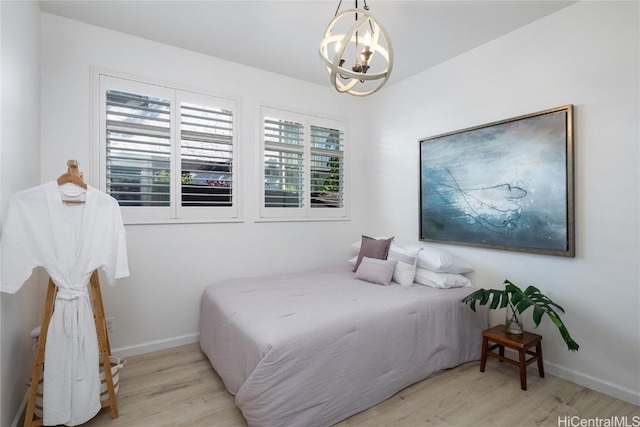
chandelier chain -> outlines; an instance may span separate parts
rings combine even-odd
[[[338,6],[334,15],[334,17],[337,16],[338,13],[342,3],[342,0],[340,0]],[[363,9],[368,11],[370,9],[366,2],[366,0],[362,0],[364,1],[364,5]],[[355,1],[356,7],[357,10],[357,2],[358,4],[357,0]]]
[[[338,13],[341,6],[342,0],[340,0],[338,6],[334,15],[334,17],[337,16]]]

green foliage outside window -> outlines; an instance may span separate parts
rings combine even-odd
[[[154,182],[162,184],[168,184],[170,181],[169,171],[165,170],[161,170],[154,173]],[[186,185],[191,184],[193,181],[194,174],[190,172],[183,172],[181,176],[181,184]]]

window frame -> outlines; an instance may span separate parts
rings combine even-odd
[[[97,172],[97,188],[107,193],[107,147],[106,124],[106,96],[107,88],[138,93],[148,96],[157,96],[171,100],[170,115],[170,167],[171,173],[170,206],[120,206],[124,224],[189,223],[242,222],[241,209],[241,177],[238,145],[240,140],[239,117],[240,103],[238,98],[168,83],[164,83],[117,73],[96,70],[94,74],[95,92],[93,106],[96,110],[94,115],[96,122],[94,126],[96,143],[92,144],[94,150],[93,159],[94,168]],[[183,206],[181,176],[182,171],[181,138],[181,106],[183,102],[200,102],[208,106],[232,111],[232,126],[231,165],[232,175],[231,206],[209,206],[203,207]]]
[[[256,162],[258,171],[256,187],[258,191],[256,217],[256,222],[279,221],[324,221],[349,220],[349,208],[348,185],[349,181],[348,150],[348,121],[345,119],[333,117],[316,113],[310,113],[289,108],[278,107],[265,103],[258,103],[256,107],[257,124],[256,128],[259,147],[257,151]],[[303,175],[303,207],[265,207],[265,150],[268,145],[265,141],[265,117],[271,117],[303,124],[303,145],[302,149],[304,170]],[[326,208],[312,207],[310,199],[311,181],[311,158],[313,150],[311,146],[311,126],[316,126],[340,130],[342,134],[342,207],[336,208]]]

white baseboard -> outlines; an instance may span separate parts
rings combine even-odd
[[[166,349],[183,345],[194,343],[199,341],[199,334],[197,333],[190,334],[176,337],[161,340],[149,342],[136,345],[111,349],[112,355],[123,358]]]
[[[630,403],[636,405],[640,406],[640,392],[625,388],[607,381],[563,367],[545,361],[545,371],[551,374],[572,382]],[[166,349],[183,345],[194,343],[199,341],[199,334],[195,333],[182,336],[150,342],[132,346],[116,348],[112,349],[112,354],[117,357],[127,357]],[[20,407],[20,410],[12,423],[11,427],[18,427],[21,416],[26,406],[28,399],[28,391]]]
[[[20,424],[23,412],[24,412],[28,403],[29,393],[29,388],[27,388],[27,392],[26,392],[22,402],[16,415],[11,425],[11,427],[18,427]]]
[[[545,371],[551,374],[572,382],[635,405],[640,406],[640,392],[632,390],[599,378],[563,367],[549,362],[545,360]],[[199,341],[199,333],[192,334],[161,340],[134,346],[112,349],[112,353],[118,357],[127,357],[155,351],[162,350]]]
[[[157,351],[179,346],[194,343],[199,341],[199,334],[197,333],[145,343],[139,345],[117,348],[112,348],[112,355],[122,358]],[[10,427],[19,427],[23,412],[24,412],[28,402],[29,390],[27,390],[19,409]]]
[[[629,389],[602,379],[598,378],[563,367],[556,365],[545,360],[544,362],[545,368],[545,372],[599,392],[616,398],[638,406],[640,406],[640,392]]]

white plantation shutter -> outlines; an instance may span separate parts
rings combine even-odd
[[[151,97],[140,94],[111,90],[107,90],[106,107],[107,111],[106,126],[107,193],[117,199],[122,206],[170,206],[170,189],[167,180],[162,179],[162,172],[170,170],[170,100]]]
[[[311,173],[310,183],[311,201],[310,208],[344,208],[343,192],[344,188],[344,132],[339,129],[334,129],[320,126],[310,125],[310,151]]]
[[[262,166],[262,193],[260,214],[262,218],[335,218],[346,217],[346,207],[344,194],[345,182],[345,161],[344,140],[345,126],[343,122],[262,106],[261,111],[262,143],[264,156]]]
[[[104,190],[118,201],[122,208],[125,222],[156,222],[164,220],[213,220],[221,218],[237,218],[238,212],[235,196],[235,120],[236,102],[232,100],[114,77],[100,75],[101,148],[100,167]]]
[[[233,217],[237,214],[235,195],[235,139],[234,135],[235,105],[209,96],[191,93],[181,93],[177,96],[180,103],[180,148],[181,170],[180,180],[181,184],[181,213],[189,212],[190,217],[223,216]]]
[[[304,207],[304,128],[302,123],[270,117],[264,117],[264,142],[265,146],[264,167],[264,195],[266,207],[299,208]]]

